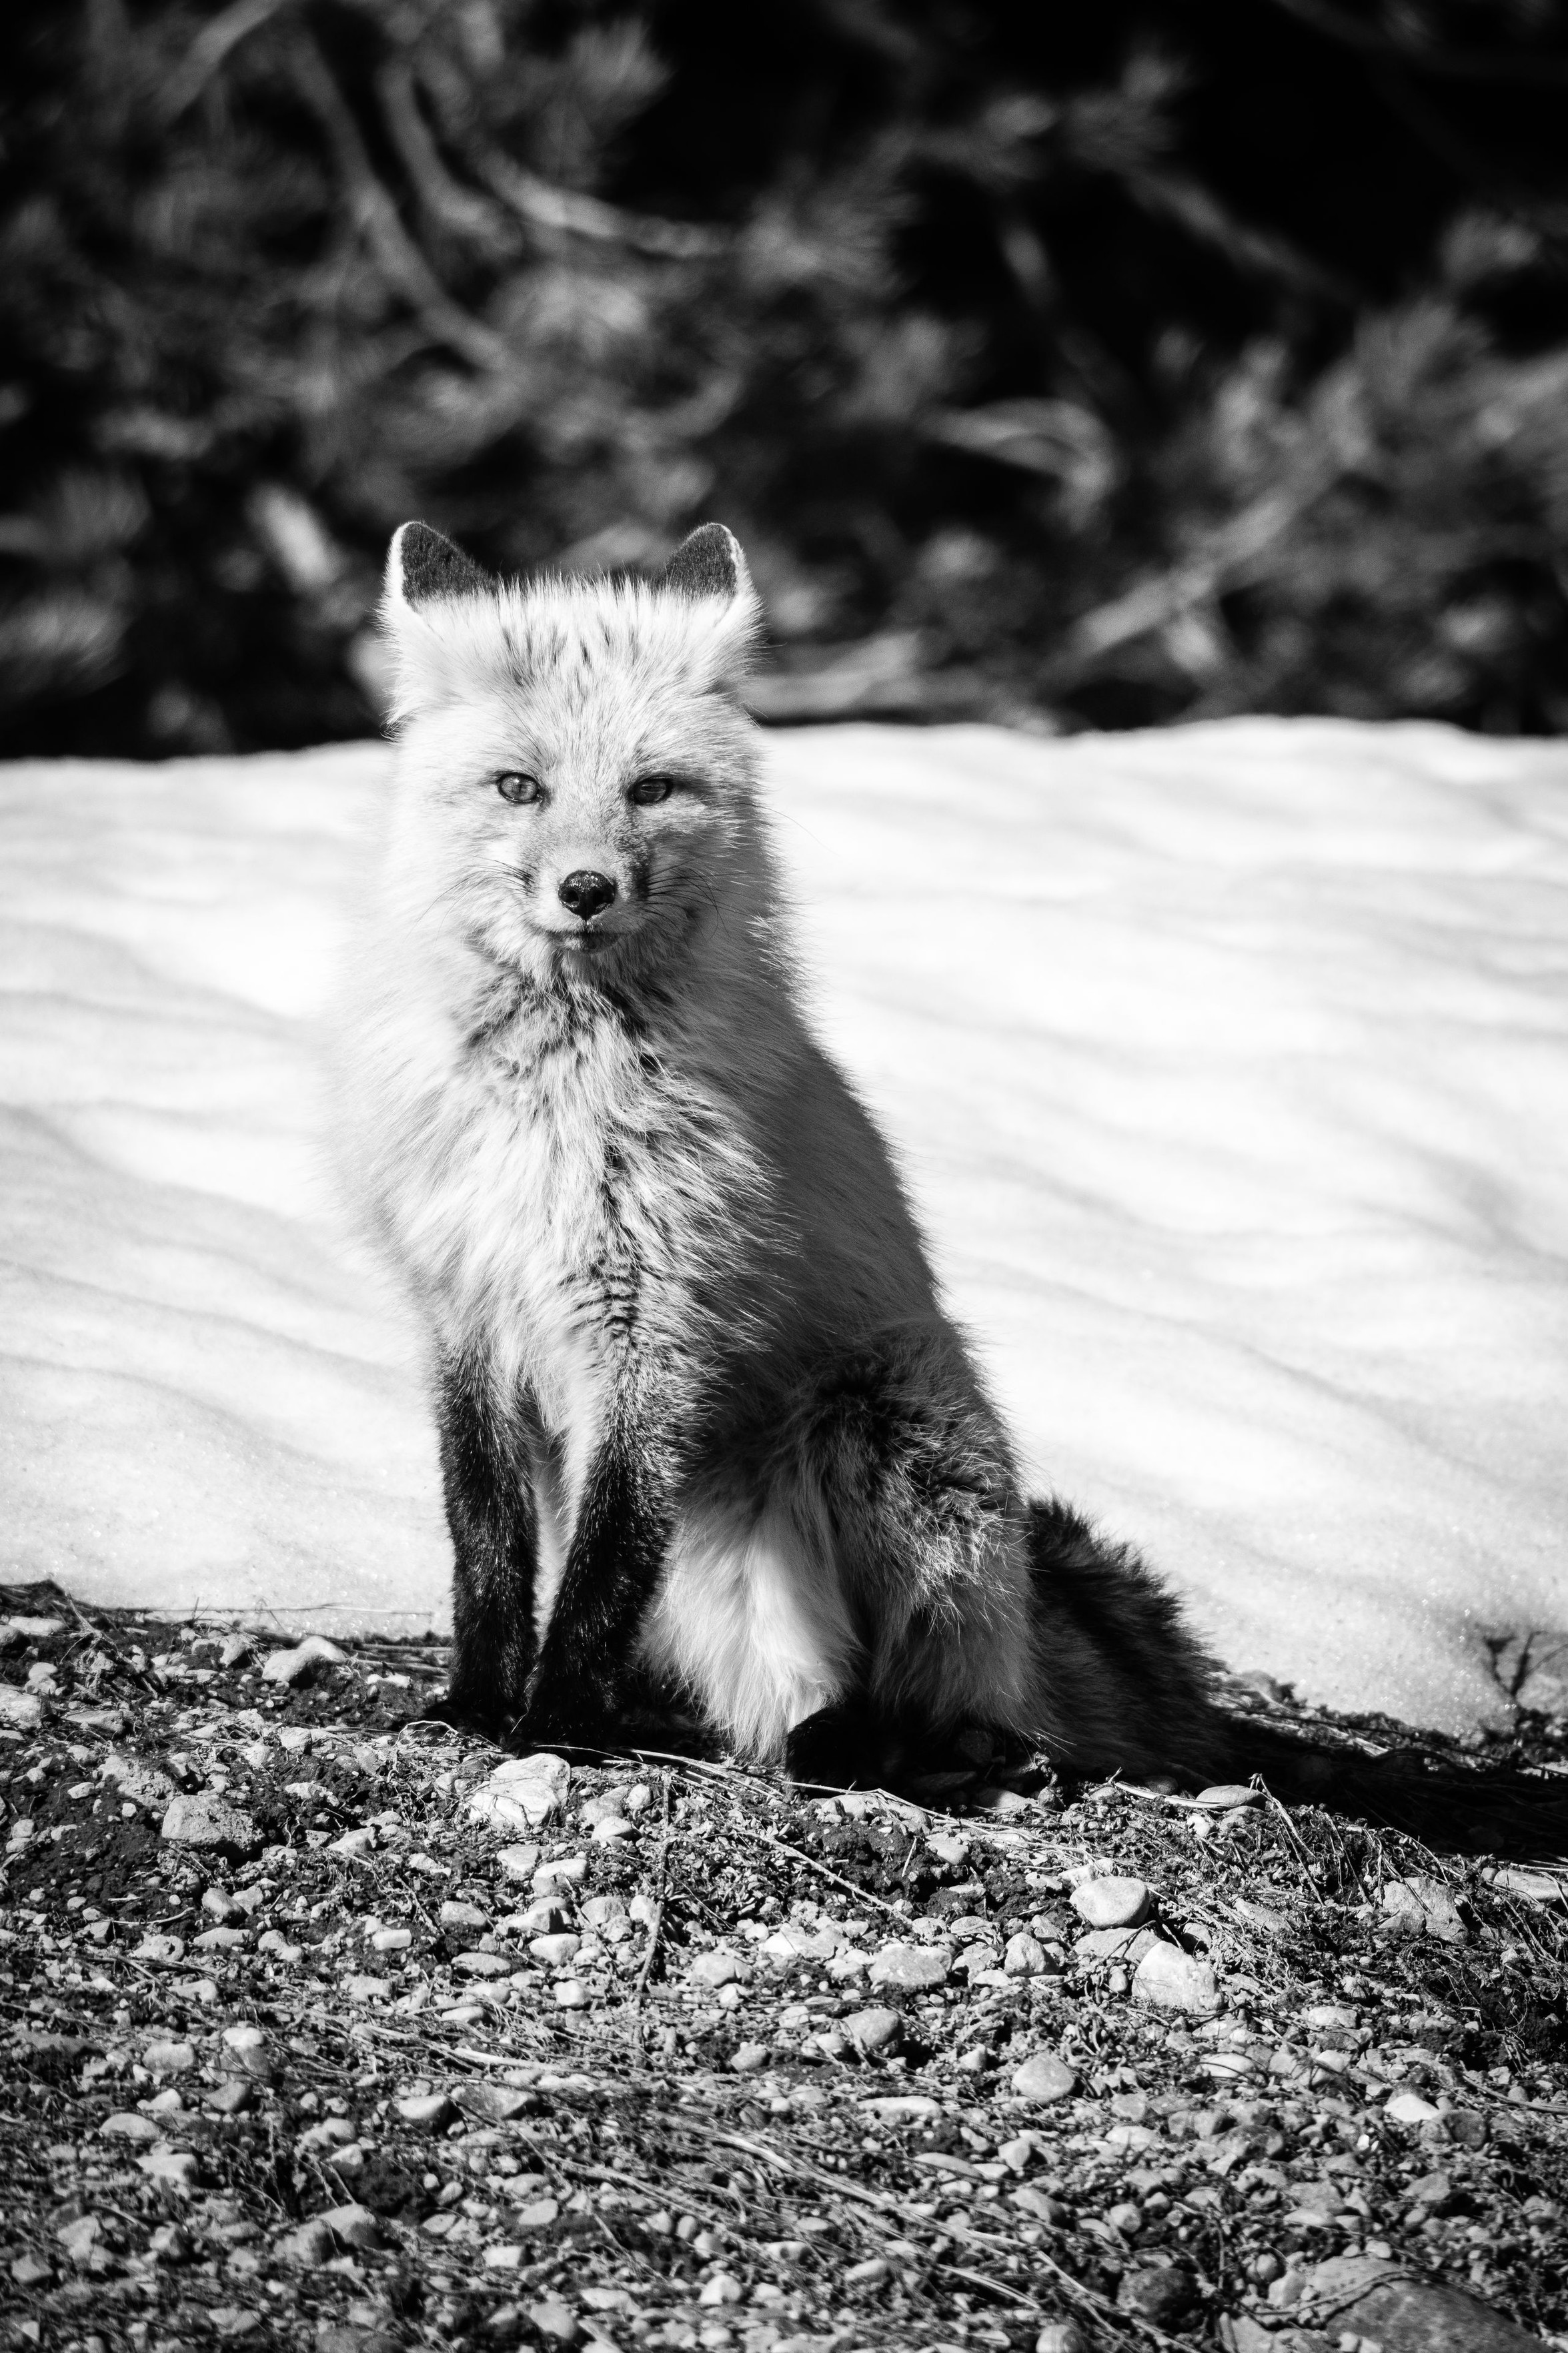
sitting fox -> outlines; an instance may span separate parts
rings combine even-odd
[[[678,1683],[741,1753],[815,1780],[887,1777],[976,1728],[1047,1753],[1075,1774],[1229,1779],[1261,1760],[1278,1785],[1408,1816],[1430,1799],[1427,1777],[1318,1754],[1221,1713],[1174,1601],[1126,1550],[1103,1545],[1069,1509],[1026,1497],[1009,1436],[938,1293],[919,1229],[878,1127],[805,1019],[759,783],[757,738],[739,700],[759,611],[738,543],[716,523],[695,532],[654,581],[499,583],[428,527],[410,522],[392,541],[384,613],[396,663],[397,772],[348,1022],[347,1127],[358,1185],[428,1327],[455,1578],[452,1708],[536,1745],[602,1740],[634,1666]]]

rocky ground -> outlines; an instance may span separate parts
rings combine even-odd
[[[0,1589],[0,1789],[7,1840],[0,1920],[5,2337],[71,2353],[240,2340],[371,2353],[396,2345],[888,2348],[1220,2346],[1238,2353],[1568,2345],[1568,1872],[1457,1860],[1243,1789],[1183,1801],[1111,1786],[1068,1794],[1041,1773],[953,1778],[916,1803],[877,1795],[818,1799],[699,1754],[518,1759],[422,1715],[444,1675],[437,1644],[328,1646],[77,1607],[53,1588]],[[1568,1726],[1535,1719],[1510,1755],[1568,1772]],[[1289,1719],[1289,1696],[1237,1696]]]

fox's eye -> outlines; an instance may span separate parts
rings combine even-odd
[[[542,798],[542,789],[538,779],[526,772],[510,771],[499,774],[494,780],[497,789],[503,799],[512,806],[532,805]]]
[[[645,807],[653,806],[667,800],[676,788],[676,780],[667,776],[655,774],[637,778],[628,788],[628,798],[634,805]]]

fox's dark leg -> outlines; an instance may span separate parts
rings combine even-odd
[[[554,1741],[591,1745],[605,1727],[631,1658],[641,1621],[662,1567],[668,1541],[668,1520],[652,1478],[627,1440],[614,1433],[605,1441],[589,1476],[541,1652],[521,1736],[537,1746]]]
[[[523,1707],[532,1656],[536,1527],[532,1493],[482,1384],[462,1360],[449,1359],[441,1369],[437,1404],[445,1502],[454,1550],[454,1645],[447,1708],[455,1717],[489,1722],[516,1717]]]

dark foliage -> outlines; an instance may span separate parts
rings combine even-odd
[[[1115,0],[1091,11],[973,0],[805,0],[740,21],[713,0],[11,0],[0,38],[0,702],[11,750],[139,753],[296,744],[364,731],[378,705],[374,607],[386,533],[422,514],[498,569],[657,564],[690,524],[717,512],[743,535],[769,606],[775,648],[757,703],[768,716],[970,712],[1118,724],[1249,709],[1446,717],[1497,730],[1552,728],[1568,713],[1567,19],[1555,0]]]

